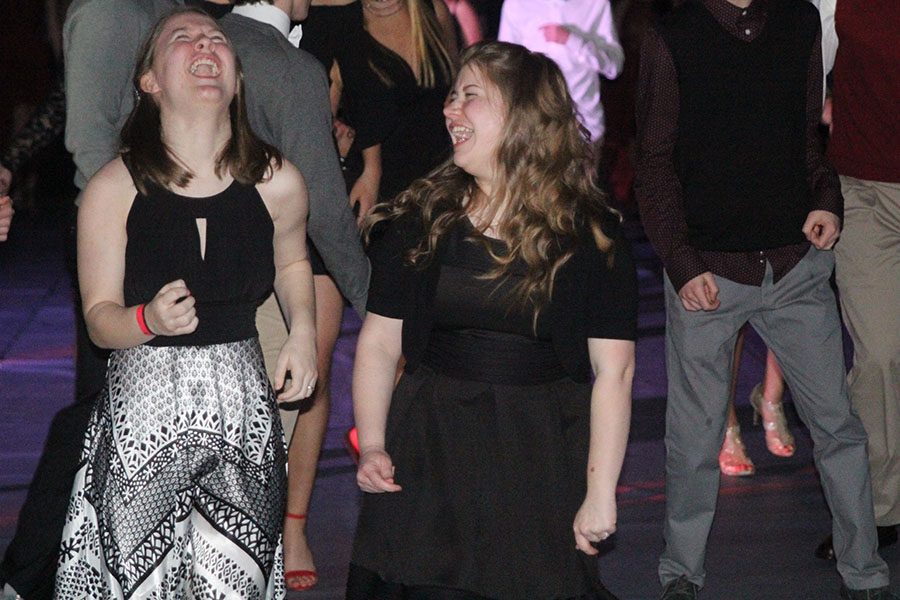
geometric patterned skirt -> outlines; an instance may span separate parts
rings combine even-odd
[[[235,598],[255,600],[284,598],[282,542],[281,537],[286,491],[286,455],[280,419],[256,337],[245,341],[205,346],[175,347],[140,346],[112,352],[104,394],[100,396],[87,432],[81,462],[73,488],[61,546],[56,595],[59,599],[139,599]]]

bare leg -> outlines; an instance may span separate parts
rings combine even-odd
[[[727,421],[725,438],[719,456],[720,471],[725,475],[734,476],[749,476],[755,472],[755,466],[746,453],[746,449],[741,439],[740,430],[736,415],[735,406],[736,385],[746,332],[746,326],[740,330],[736,340],[729,391]]]
[[[737,427],[739,426],[736,415],[736,412],[733,399],[735,397],[732,395],[729,402],[726,427],[729,428]]]
[[[766,367],[763,383],[763,397],[769,402],[776,404],[781,403],[784,392],[785,386],[782,372],[773,351],[767,350]]]
[[[738,334],[735,345],[734,356],[732,367],[730,388],[729,389],[729,402],[727,427],[738,426],[735,408],[735,402],[737,382],[746,334],[746,324]]]
[[[756,412],[755,420],[761,416],[765,431],[767,447],[770,452],[777,456],[786,457],[793,456],[795,449],[794,438],[787,426],[783,410],[782,402],[785,386],[783,376],[774,353],[769,349],[766,360],[766,368],[762,384],[755,387],[751,393],[751,401]]]
[[[288,453],[288,486],[287,513],[306,516],[315,479],[317,464],[327,424],[330,405],[330,372],[333,350],[339,334],[343,309],[343,300],[332,279],[325,275],[317,275],[313,278],[315,283],[318,362],[318,381],[310,408],[298,415]],[[315,571],[314,560],[306,538],[306,518],[299,519],[286,516],[284,526],[284,545],[285,571]],[[315,584],[316,578],[313,574],[288,578],[288,588],[307,588]]]

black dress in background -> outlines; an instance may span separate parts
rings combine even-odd
[[[494,266],[485,244],[493,244],[495,252],[505,252],[504,243],[480,236],[466,219],[446,235],[434,303],[435,320],[425,357],[414,373],[403,374],[391,400],[386,432],[386,449],[394,462],[400,493],[364,494],[353,553],[347,600],[453,599],[542,600],[578,598],[595,600],[615,598],[599,583],[596,558],[577,551],[571,526],[585,496],[592,385],[570,379],[553,349],[546,310],[533,331],[531,309],[521,310],[508,292],[525,274],[523,264],[501,283],[478,278]],[[379,287],[381,294],[370,294],[368,309],[389,318],[405,318],[414,300],[405,289]],[[373,254],[373,280],[385,270],[413,269],[387,257],[403,256],[403,249],[378,249]],[[627,279],[604,277],[605,296],[633,301]],[[604,337],[604,331],[621,330],[620,324],[597,320],[589,325],[593,335]],[[628,319],[625,312],[609,319]]]
[[[443,78],[436,57],[432,56],[437,82],[433,88],[419,87],[414,73],[404,59],[378,42],[365,30],[362,5],[359,1],[341,6],[310,6],[300,47],[317,57],[328,73],[334,60],[338,63],[343,83],[340,117],[357,132],[345,164],[349,188],[362,171],[362,149],[381,143],[382,175],[379,195],[381,200],[391,199],[450,156],[451,146],[442,110],[451,82]],[[421,0],[423,10],[434,10],[430,0]]]

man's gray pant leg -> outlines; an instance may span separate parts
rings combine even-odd
[[[687,311],[666,275],[665,288],[667,321],[666,338],[666,357],[668,381],[668,395],[666,415],[666,516],[664,532],[666,546],[660,560],[659,575],[662,585],[685,574],[692,583],[703,585],[705,574],[704,564],[706,544],[716,507],[720,475],[717,458],[723,440],[735,343],[738,331],[748,319],[747,305],[752,306],[752,286],[744,286],[719,278],[721,306],[715,312]]]
[[[750,322],[776,356],[783,371],[799,414],[809,428],[814,444],[814,458],[833,519],[833,537],[839,572],[850,589],[861,589],[888,585],[888,567],[878,555],[871,488],[866,450],[866,433],[856,413],[851,409],[847,391],[840,324],[835,297],[829,285],[829,278],[834,266],[834,253],[812,249],[805,258],[777,284],[772,283],[771,267],[761,288],[763,308],[751,318]]]

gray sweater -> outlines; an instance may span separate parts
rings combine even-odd
[[[145,36],[159,18],[173,7],[184,3],[179,0],[75,0],[68,10],[63,30],[66,91],[66,147],[72,154],[76,166],[75,185],[83,190],[88,179],[118,154],[120,132],[133,106],[134,92],[131,82],[138,52]]]
[[[360,314],[364,314],[369,276],[369,263],[363,251],[354,217],[352,213],[332,136],[332,125],[327,76],[318,61],[306,52],[294,47],[275,27],[240,15],[228,14],[219,21],[242,64],[246,94],[245,98],[251,126],[259,137],[282,151],[286,159],[298,167],[305,179],[310,201],[308,232],[336,283]]]
[[[326,76],[316,60],[295,48],[273,27],[231,14],[221,22],[244,66],[248,110],[252,127],[261,138],[280,149],[287,159],[301,170],[309,190],[310,211],[308,232],[339,288],[360,314],[364,314],[369,274],[369,262],[363,253],[331,136],[331,121]],[[75,183],[81,190],[93,174],[117,156],[121,129],[134,104],[134,93],[131,82],[140,44],[158,18],[183,1],[177,0],[75,0],[69,9],[64,27],[67,102],[66,145],[73,156],[77,169]]]

